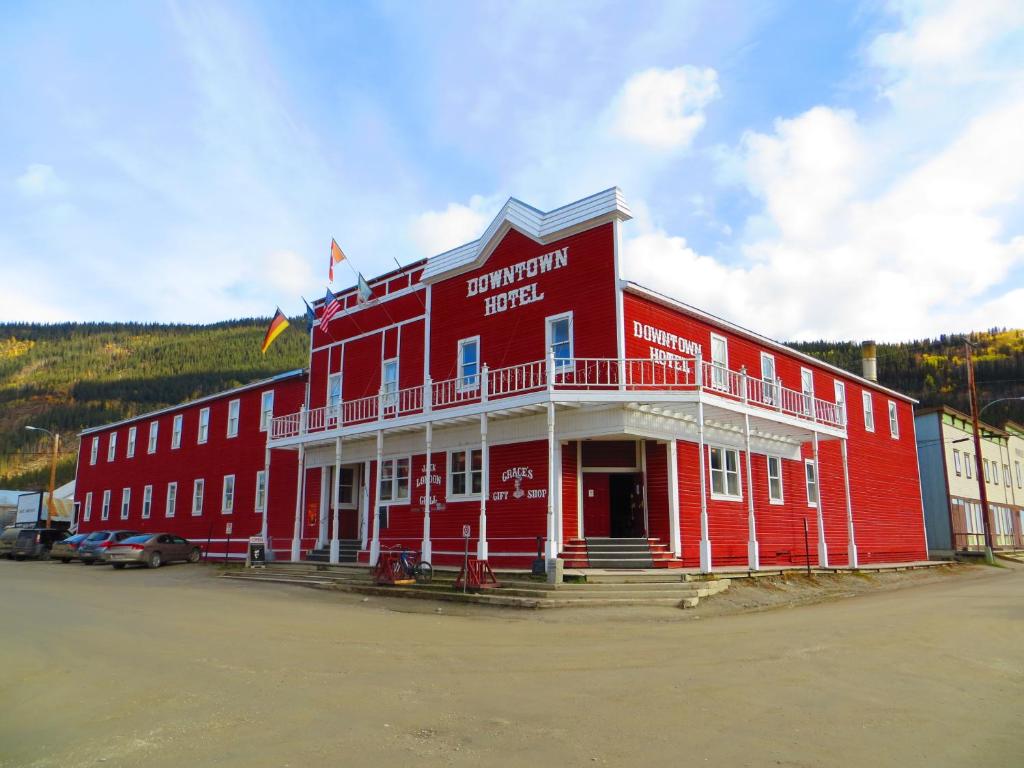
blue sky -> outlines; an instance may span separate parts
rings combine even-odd
[[[4,3],[0,15],[0,282],[6,289],[0,320],[74,320],[207,321],[301,309],[300,295],[322,295],[328,242],[334,236],[367,276],[476,238],[509,195],[546,210],[615,184],[621,186],[637,217],[624,228],[623,255],[626,275],[779,338],[902,338],[999,325],[1024,326],[1024,215],[1024,9],[1010,0],[862,2],[674,2],[660,3],[157,3]]]

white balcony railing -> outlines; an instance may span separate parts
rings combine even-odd
[[[504,399],[534,392],[596,392],[607,391],[654,392],[703,391],[723,398],[832,427],[843,427],[842,406],[782,386],[779,382],[770,382],[697,358],[647,359],[580,358],[558,360],[551,358],[492,370],[485,365],[478,373],[398,390],[382,391],[377,394],[277,417],[272,420],[272,439],[280,439],[332,431],[336,429]]]

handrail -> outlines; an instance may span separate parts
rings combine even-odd
[[[482,366],[476,373],[395,390],[382,390],[375,394],[272,418],[271,439],[281,439],[331,431],[344,427],[379,422],[405,416],[502,399],[547,389],[552,392],[595,392],[616,390],[654,392],[702,391],[708,394],[833,427],[844,427],[842,406],[803,392],[786,388],[778,381],[767,381],[707,360],[667,355],[649,358],[577,358],[540,360],[492,369]]]

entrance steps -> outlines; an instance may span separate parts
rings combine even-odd
[[[339,563],[355,563],[357,560],[357,556],[361,548],[361,541],[357,539],[348,540],[342,538],[339,542]],[[304,559],[308,562],[315,562],[330,563],[330,546],[329,545],[309,551]]]
[[[560,556],[566,569],[588,568],[619,569],[682,568],[682,562],[674,556],[669,548],[657,538],[633,538],[591,537],[583,539],[572,539],[566,543]]]

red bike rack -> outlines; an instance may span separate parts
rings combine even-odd
[[[454,584],[456,590],[465,588],[471,590],[496,588],[500,586],[493,573],[487,561],[471,557],[464,568],[460,572]]]
[[[380,553],[378,560],[374,568],[374,581],[377,586],[411,585],[416,583],[414,578],[409,577],[402,568],[400,562],[400,554],[396,552],[385,552]]]

